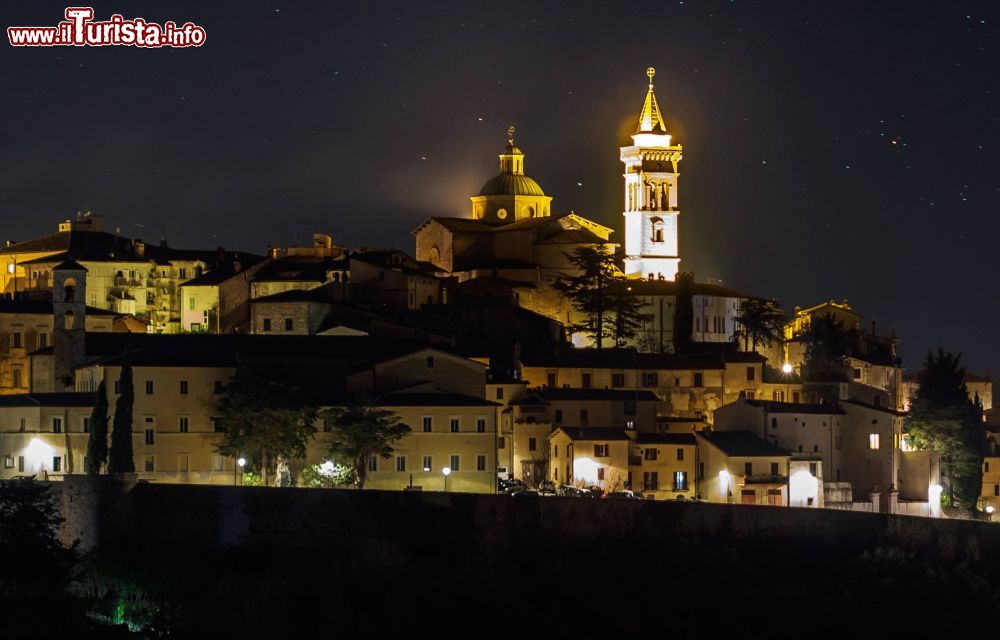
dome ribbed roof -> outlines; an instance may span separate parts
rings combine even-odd
[[[541,196],[545,195],[541,187],[534,179],[522,174],[510,174],[504,173],[494,177],[484,184],[479,193],[480,196],[514,195]]]

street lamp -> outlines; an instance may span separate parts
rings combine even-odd
[[[237,466],[234,470],[234,486],[237,485],[237,474],[239,477],[239,485],[242,485],[242,473],[247,461],[244,457],[239,457],[236,462]]]
[[[445,466],[442,471],[444,478],[444,491],[447,492],[447,480],[452,471],[450,467]]]
[[[726,469],[722,469],[718,474],[720,482],[724,487],[727,505],[729,502],[729,487],[730,475]]]
[[[793,371],[793,367],[790,363],[786,362],[782,365],[782,372],[787,375],[792,373]]]
[[[994,506],[992,505],[987,505],[985,508],[985,512],[987,513],[988,517],[988,521],[992,521],[993,514],[995,510]]]

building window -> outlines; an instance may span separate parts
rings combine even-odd
[[[120,388],[120,380],[115,379],[114,384],[114,392],[115,394],[119,394],[121,393]]]
[[[48,345],[48,332],[39,332],[37,336],[37,348],[40,349],[46,348]]]
[[[224,457],[218,454],[214,454],[212,458],[212,470],[216,472],[220,472],[224,470]]]
[[[177,471],[183,473],[187,473],[191,471],[191,454],[178,454],[177,459]]]
[[[554,458],[558,458],[558,445],[554,443],[552,446],[553,452],[553,456]]]
[[[605,444],[594,444],[594,457],[607,457],[609,445]]]
[[[598,467],[597,470],[597,477],[598,481],[604,481],[605,477],[605,471],[604,467]]]
[[[658,456],[658,449],[652,448],[645,448],[643,451],[643,459],[647,461],[656,461]]]
[[[264,318],[262,324],[262,331],[265,332],[270,332],[271,330],[271,319],[269,318]]]
[[[406,472],[406,457],[403,455],[397,455],[395,458],[395,470],[398,472]]]
[[[747,476],[751,476],[753,475],[753,471],[752,462],[746,462],[744,466],[744,475]]]
[[[213,428],[213,432],[219,433],[225,431],[224,425],[221,419],[216,417],[213,417],[209,419],[212,423]]]
[[[644,387],[654,387],[658,386],[658,376],[657,372],[643,372],[642,377],[642,383]]]
[[[62,417],[52,417],[52,433],[62,433]]]
[[[62,468],[62,460],[60,456],[54,456],[52,462],[53,472],[61,472]]]
[[[223,382],[219,380],[215,380],[213,386],[213,394],[219,395],[224,393],[225,389]]]
[[[746,369],[746,381],[755,381],[755,368],[749,365]]]
[[[143,467],[144,471],[150,473],[155,471],[155,455],[145,455],[143,459]]]
[[[504,388],[502,387],[497,387],[495,396],[497,400],[503,400],[504,398]]]
[[[809,464],[809,472],[811,476],[816,477],[818,472],[818,467],[817,463],[813,462],[812,462],[810,463]]]
[[[450,433],[458,433],[460,430],[460,417],[452,417],[449,419],[450,429]]]
[[[180,384],[180,394],[183,395],[187,395],[188,393],[188,383],[186,380],[182,380],[179,384]]]
[[[22,334],[19,332],[13,332],[12,335],[12,345],[11,343],[12,348],[22,348]]]
[[[697,388],[703,387],[703,373],[697,371],[694,375],[694,382],[693,386]]]
[[[636,400],[632,399],[624,400],[624,415],[636,415]]]
[[[590,373],[583,373],[581,377],[581,386],[584,388],[591,388],[592,374]]]
[[[25,460],[24,456],[18,456],[18,472],[23,473],[25,469]]]
[[[145,391],[146,395],[152,395],[154,387],[153,386],[153,382],[152,380],[148,380],[146,381],[145,382]]]
[[[643,491],[655,491],[659,489],[658,482],[658,472],[643,472]]]
[[[293,331],[294,327],[294,320],[291,318],[286,318],[284,322],[285,332],[289,332]]]
[[[487,459],[486,455],[482,454],[477,454],[476,461],[476,471],[486,471],[487,463]]]
[[[15,460],[14,460],[13,456],[6,455],[4,459],[4,469],[10,469],[14,468],[15,464]]]
[[[679,447],[676,451],[676,457],[677,461],[683,461],[684,459],[684,449]]]
[[[674,491],[688,491],[688,479],[686,471],[676,471],[674,474]]]
[[[554,372],[546,372],[546,385],[551,388],[555,388],[557,385],[557,374]]]
[[[587,426],[589,422],[589,415],[587,409],[580,409],[580,422],[581,426]]]
[[[611,378],[612,380],[612,387],[619,388],[625,386],[625,377],[624,373],[613,373]]]
[[[770,463],[770,468],[771,476],[776,478],[779,474],[779,463],[775,462]]]
[[[880,434],[876,433],[871,433],[869,436],[869,450],[879,450],[880,446]]]
[[[189,417],[179,417],[179,433],[189,433]]]
[[[22,387],[22,369],[19,367],[13,367],[12,370],[12,383],[13,387],[18,388]]]
[[[433,469],[432,459],[432,455],[422,455],[422,467],[425,472],[430,471]]]
[[[322,430],[324,433],[328,433],[332,431],[332,425],[329,419],[325,418],[322,418]]]
[[[422,416],[422,426],[423,432],[431,432],[433,427],[433,416]]]
[[[853,373],[854,379],[857,380],[861,379],[862,375],[862,372],[860,368],[854,368]]]
[[[505,437],[502,437],[502,436],[497,438],[497,448],[500,449],[505,449],[505,443],[506,445]]]
[[[426,368],[434,368],[434,357],[432,356],[427,356],[426,359]]]
[[[145,445],[155,445],[155,429],[146,429],[144,433],[145,433]]]
[[[528,451],[530,452],[534,452],[536,451],[537,443],[537,439],[531,436],[528,440]]]
[[[456,454],[452,454],[450,457],[450,467],[453,472],[460,470],[460,455]]]
[[[557,424],[561,424],[563,419],[562,409],[557,409],[554,413],[554,422]]]
[[[378,457],[374,455],[369,458],[368,467],[368,471],[373,472],[378,472]]]

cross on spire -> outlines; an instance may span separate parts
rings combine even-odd
[[[508,141],[510,145],[513,145],[515,128],[512,124],[508,129],[507,134],[508,132]]]
[[[647,67],[646,74],[649,79],[648,91],[640,117],[639,124],[636,133],[667,133],[666,126],[659,108],[657,102],[653,89],[653,78],[656,70],[652,67]]]

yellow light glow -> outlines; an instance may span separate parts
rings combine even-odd
[[[818,479],[804,469],[795,472],[789,480],[790,500],[792,505],[799,506],[807,506],[809,498],[812,498],[815,502],[818,497]]]
[[[592,485],[598,484],[598,470],[600,466],[596,460],[588,457],[582,457],[574,460],[574,464],[573,469],[574,479],[582,481]]]
[[[786,362],[782,365],[782,372],[785,374],[791,374],[793,371],[793,367],[790,363]]]
[[[448,476],[451,474],[452,470],[451,468],[446,466],[442,470],[442,472],[444,476]]]
[[[53,448],[37,437],[31,440],[25,451],[28,464],[28,471],[35,473],[39,472],[44,469],[44,461],[53,457]]]
[[[667,134],[639,133],[631,136],[635,146],[643,147],[664,148],[670,147],[672,135]]]

